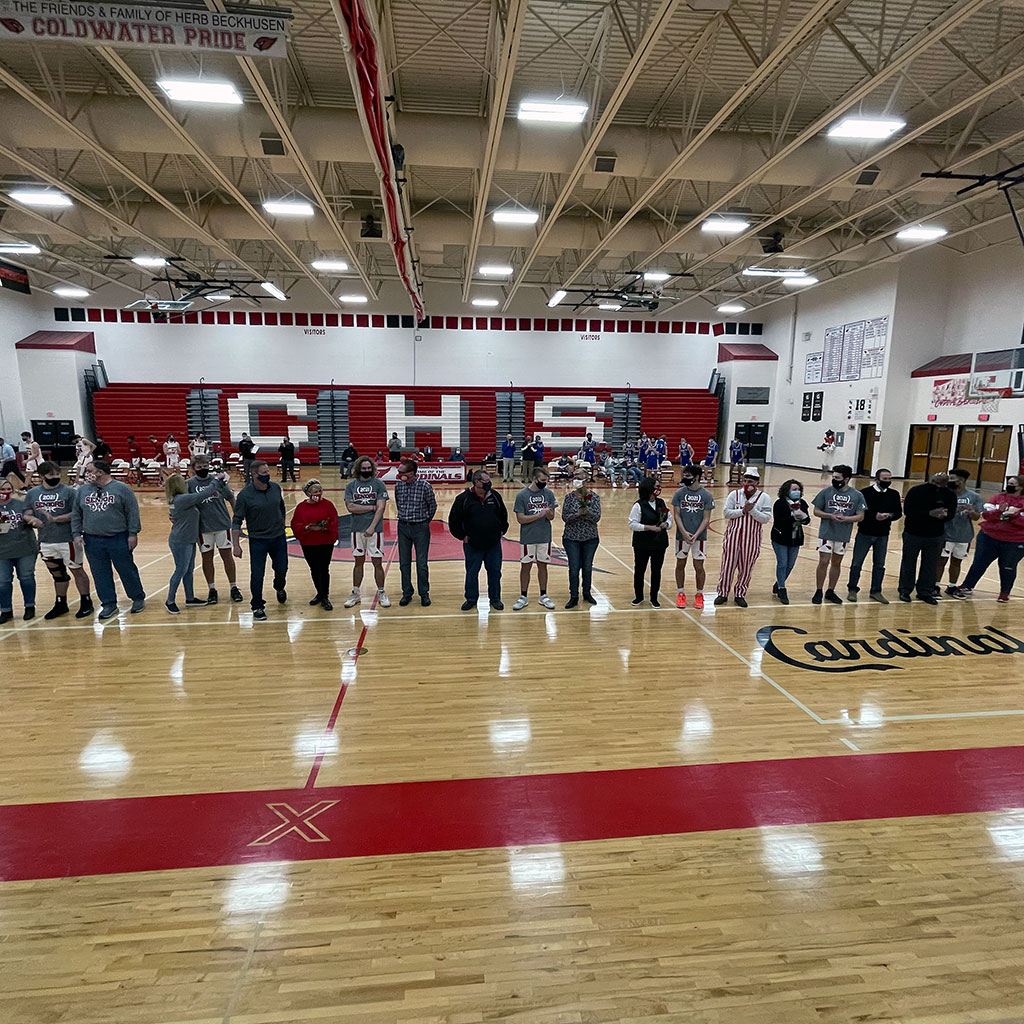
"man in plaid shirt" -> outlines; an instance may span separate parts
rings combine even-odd
[[[401,606],[406,606],[411,602],[413,595],[411,564],[412,548],[416,549],[417,581],[422,606],[430,606],[428,556],[430,540],[430,523],[437,511],[437,502],[432,486],[428,481],[417,476],[417,463],[409,458],[400,462],[394,493],[398,518],[398,542],[402,589]]]

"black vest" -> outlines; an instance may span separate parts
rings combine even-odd
[[[668,534],[664,529],[657,532],[647,531],[636,531],[632,533],[632,545],[635,550],[648,551],[665,550],[668,546]],[[664,521],[667,516],[667,508],[664,502],[660,497],[655,497],[656,508],[651,508],[650,503],[645,501],[637,501],[641,514],[641,523],[646,526],[659,524]]]

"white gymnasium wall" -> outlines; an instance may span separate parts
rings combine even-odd
[[[7,290],[0,290],[0,435],[6,438],[19,437],[21,431],[28,428],[28,421],[31,417],[23,401],[22,381],[15,343],[37,330],[53,329],[52,300],[44,294],[23,295]]]
[[[967,256],[953,257],[947,287],[948,293],[947,314],[942,341],[942,354],[996,349],[1013,347],[1021,343],[1024,326],[1024,249],[1015,241]]]

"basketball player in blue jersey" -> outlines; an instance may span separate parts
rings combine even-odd
[[[592,433],[588,432],[584,441],[581,447],[581,454],[582,460],[586,465],[591,479],[594,479],[594,472],[596,461],[596,453],[597,443],[593,438]]]
[[[664,461],[667,457],[667,453],[668,449],[667,440],[665,435],[661,435],[655,443],[655,448],[658,454],[660,460]]]
[[[719,446],[717,442],[713,437],[709,437],[707,445],[707,453],[703,465],[703,470],[702,475],[704,479],[714,482],[714,469],[716,464],[719,451]]]
[[[746,452],[746,447],[738,438],[734,438],[730,443],[729,449],[730,461],[733,466],[738,466],[743,464]]]
[[[647,441],[646,454],[644,459],[645,475],[652,476],[657,476],[660,468],[660,458],[656,442],[652,441]]]
[[[681,468],[692,465],[694,451],[691,445],[686,441],[685,437],[681,437],[679,444],[679,461]]]

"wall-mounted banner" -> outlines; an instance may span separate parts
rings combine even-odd
[[[245,12],[215,12],[204,8],[168,7],[146,4],[87,2],[76,0],[0,0],[0,39],[34,42],[62,42],[83,45],[220,52],[243,56],[286,57],[288,16],[279,12],[265,14],[256,8]]]
[[[7,288],[25,294],[31,294],[30,282],[28,272],[22,267],[0,260],[0,288]]]

